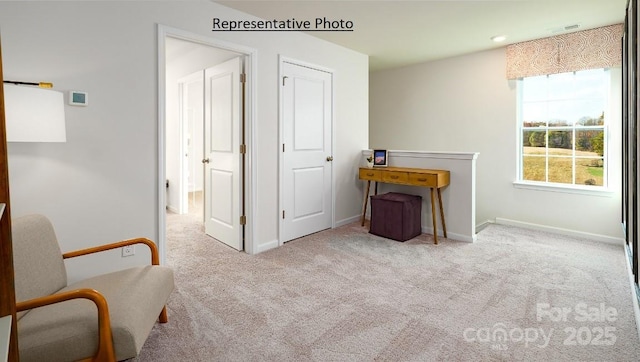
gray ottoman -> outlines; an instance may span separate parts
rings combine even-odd
[[[399,241],[405,241],[415,237],[421,234],[421,211],[422,197],[417,195],[412,195],[391,192],[384,194],[371,196],[371,214],[370,233]]]

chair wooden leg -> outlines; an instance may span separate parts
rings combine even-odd
[[[168,317],[166,307],[167,306],[163,307],[163,308],[159,317],[159,322],[162,323],[167,323],[168,321]]]

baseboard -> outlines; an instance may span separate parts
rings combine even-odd
[[[339,227],[352,223],[359,221],[361,219],[361,215],[357,215],[338,221],[336,221],[335,226],[335,227]]]
[[[179,214],[179,213],[178,209],[172,206],[166,206],[166,209],[171,212],[174,213]]]
[[[640,308],[638,296],[638,292],[634,280],[634,276],[629,261],[632,260],[629,254],[629,250],[625,245],[624,249],[626,258],[625,262],[627,269],[631,291],[632,299],[632,303],[634,311],[636,326],[638,334],[638,338],[640,339]]]
[[[447,239],[455,240],[459,241],[468,242],[472,243],[476,241],[477,236],[475,234],[472,236],[460,234],[457,233],[447,232]],[[427,227],[423,226],[421,229],[422,233],[431,234],[433,234],[433,228],[431,227]],[[442,238],[444,234],[442,230],[438,229],[438,236]]]
[[[272,249],[276,248],[279,246],[279,242],[277,239],[265,243],[259,244],[257,247],[256,254],[259,253]]]
[[[496,223],[490,220],[487,220],[479,224],[477,224],[475,229],[476,231],[476,233],[478,233],[487,227],[488,225]]]
[[[521,227],[523,228],[537,230],[559,234],[569,236],[583,238],[615,245],[624,245],[624,240],[621,238],[612,237],[604,235],[582,232],[580,231],[549,226],[501,218],[496,218],[495,223],[505,225]]]
[[[472,243],[476,241],[477,238],[476,233],[472,236],[455,233],[447,232],[447,237],[448,239]],[[355,222],[359,222],[361,219],[361,214],[356,216],[342,220],[336,223],[336,227],[344,225]],[[420,232],[428,234],[433,234],[433,228],[428,226],[422,226]],[[443,237],[444,234],[442,230],[438,228],[438,236]]]

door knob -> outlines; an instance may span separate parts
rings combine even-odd
[[[205,163],[208,164],[209,162],[209,158],[206,158],[201,161],[204,165]]]
[[[329,162],[333,161],[333,157],[331,156],[327,156],[326,160]]]

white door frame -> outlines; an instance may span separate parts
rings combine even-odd
[[[281,149],[284,139],[284,120],[283,97],[281,84],[284,74],[284,63],[289,63],[329,73],[332,75],[332,87],[331,91],[332,97],[331,101],[332,105],[331,124],[332,128],[331,135],[332,139],[331,146],[331,155],[335,156],[335,137],[336,133],[335,120],[335,71],[329,68],[291,58],[279,54],[278,65],[278,80],[279,84],[278,88],[279,110],[278,122],[279,132],[279,156],[278,160],[279,178],[278,186],[279,190],[278,207],[278,221],[278,245],[282,246],[284,242],[282,234],[283,226],[282,212],[284,205],[284,192],[283,188],[284,172],[284,154]],[[331,203],[331,228],[336,228],[335,219],[335,168],[332,164],[331,183],[332,192]]]
[[[245,139],[247,147],[247,152],[245,156],[245,196],[244,201],[247,221],[245,227],[245,239],[244,246],[245,252],[252,254],[257,253],[257,244],[254,240],[253,233],[255,226],[255,212],[254,201],[256,196],[257,156],[256,152],[257,136],[254,132],[256,126],[257,92],[257,50],[255,49],[204,36],[164,25],[158,23],[158,52],[157,56],[158,66],[158,172],[157,176],[158,198],[158,245],[161,264],[165,264],[166,232],[166,191],[165,187],[166,179],[165,158],[166,92],[166,66],[165,55],[166,51],[165,38],[170,37],[243,54],[246,58],[245,69],[246,77],[245,100]]]

